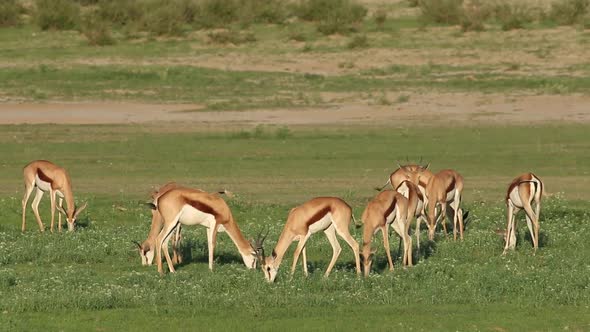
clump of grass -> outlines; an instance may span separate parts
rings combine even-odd
[[[524,28],[526,24],[533,22],[535,19],[535,15],[530,8],[522,4],[514,4],[506,2],[503,2],[498,4],[493,8],[494,16],[499,23],[504,31]]]
[[[369,46],[368,40],[367,36],[363,34],[364,35],[357,35],[353,36],[347,44],[347,48],[351,49],[366,48]]]
[[[127,0],[121,1],[107,0],[103,0],[99,2],[98,12],[97,14],[103,21],[110,22],[120,27],[134,25],[143,18],[144,10],[141,3],[136,0]]]
[[[288,40],[298,41],[299,42],[303,42],[307,40],[307,38],[305,34],[302,31],[295,28],[290,28],[288,31],[288,37],[287,35]]]
[[[35,23],[43,30],[53,29],[60,30],[70,30],[75,28],[78,26],[80,18],[80,7],[75,3],[68,0],[37,0],[36,4]]]
[[[463,16],[463,7],[462,9],[463,0],[420,0],[418,2],[421,12],[421,19],[428,23],[434,23],[451,25],[460,23]]]
[[[483,31],[485,28],[484,23],[490,16],[490,12],[489,7],[485,6],[481,1],[477,1],[473,0],[468,3],[466,3],[462,6],[460,14],[460,25],[463,31]]]
[[[21,5],[15,0],[3,0],[0,4],[0,27],[5,27],[18,26],[21,22],[20,15],[23,9]]]
[[[383,8],[379,8],[373,15],[373,18],[378,29],[383,29],[385,23],[387,19],[387,13]]]
[[[257,40],[254,34],[250,32],[243,32],[235,30],[215,30],[217,31],[212,31],[207,34],[208,38],[209,38],[210,42],[214,43],[223,44],[232,44],[236,45],[245,43],[254,42]]]
[[[363,6],[351,0],[305,0],[294,7],[294,12],[296,16],[303,20],[307,21],[316,22],[318,31],[326,35],[337,34],[346,34],[357,29],[356,25],[360,24],[367,13],[367,9]]]
[[[154,1],[147,4],[145,12],[145,18],[142,30],[152,33],[159,36],[165,35],[178,36],[184,33],[183,27],[187,19],[191,19],[192,13],[187,16],[185,11],[187,2],[176,1],[172,1],[165,5],[158,1]]]
[[[399,104],[408,102],[410,100],[410,96],[405,94],[402,94],[397,97],[396,102],[399,103]]]
[[[90,13],[83,17],[81,28],[81,32],[87,39],[89,44],[93,46],[104,46],[111,45],[115,44],[115,40],[111,33],[111,29],[110,24],[101,19],[96,13]]]
[[[588,14],[590,9],[590,0],[560,0],[552,3],[551,10],[549,16],[550,18],[559,24],[566,25],[571,25],[579,23],[582,23],[584,16]]]

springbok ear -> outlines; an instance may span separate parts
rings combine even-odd
[[[57,206],[56,208],[58,212],[62,214],[67,217],[67,213],[63,208],[62,206]]]
[[[145,205],[149,207],[150,209],[155,210],[157,209],[156,205],[154,203],[150,202],[145,202],[147,203],[142,203]]]
[[[74,214],[74,218],[76,218],[87,206],[88,205],[86,201],[81,207],[77,207],[75,210]]]

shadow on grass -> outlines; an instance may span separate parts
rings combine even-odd
[[[208,264],[209,260],[207,243],[199,242],[195,240],[183,240],[179,249],[183,261],[174,267],[178,269],[188,264],[197,263],[203,263]],[[231,263],[243,264],[243,259],[239,255],[215,250],[214,257],[214,264],[233,264]]]

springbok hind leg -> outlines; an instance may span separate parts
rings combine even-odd
[[[42,222],[41,218],[39,214],[39,209],[38,211],[39,204],[44,194],[44,193],[41,189],[37,188],[33,201],[31,206],[37,222],[41,232],[44,232],[44,226]]]
[[[328,277],[335,264],[335,263],[341,252],[341,247],[337,239],[336,234],[335,226],[331,224],[331,226],[327,228],[324,232],[326,235],[332,247],[333,251],[333,253],[332,258],[326,271],[324,277]]]
[[[31,194],[34,188],[34,185],[29,185],[25,184],[25,191],[24,196],[22,202],[22,224],[21,231],[25,233],[25,225],[26,217],[25,219],[26,211],[26,206],[30,197]]]

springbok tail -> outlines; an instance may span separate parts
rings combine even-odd
[[[217,193],[223,195],[225,195],[230,198],[234,197],[234,194],[230,191],[226,190],[228,189],[223,189],[222,191],[218,191]]]
[[[362,222],[358,222],[354,215],[355,214],[352,214],[352,218],[354,222],[355,228],[357,228],[357,229],[361,227],[362,227],[363,223],[362,225]]]
[[[382,191],[386,186],[387,188],[387,185],[391,184],[391,178],[389,178],[387,182],[381,187],[375,187],[373,188],[377,191]]]

